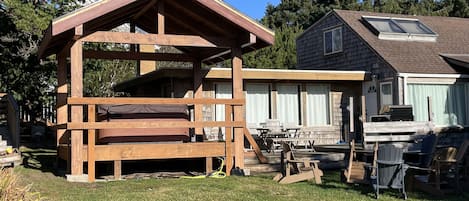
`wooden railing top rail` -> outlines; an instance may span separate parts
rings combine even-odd
[[[202,122],[192,122],[170,121],[131,121],[127,122],[76,122],[67,123],[67,129],[76,130],[101,129],[115,129],[138,128],[192,128],[215,127],[232,127],[241,128],[245,125],[245,121],[230,121],[226,122],[224,121],[216,122],[218,121]]]
[[[104,104],[214,104],[237,105],[242,105],[245,103],[245,99],[211,99],[205,98],[201,99],[183,98],[145,98],[123,97],[101,98],[90,97],[86,97],[80,98],[72,97],[67,99],[67,103],[70,105],[81,105]]]

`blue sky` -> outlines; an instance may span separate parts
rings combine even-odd
[[[260,19],[264,16],[265,12],[265,9],[268,4],[269,3],[275,5],[279,4],[280,0],[224,0],[233,7],[248,15],[249,16],[254,19]]]

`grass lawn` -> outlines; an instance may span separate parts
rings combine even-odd
[[[234,176],[221,179],[210,178],[200,179],[136,179],[124,181],[89,183],[69,183],[62,177],[55,176],[50,168],[55,156],[55,151],[46,149],[40,149],[32,150],[23,150],[26,163],[25,167],[17,167],[16,171],[20,176],[22,184],[32,184],[33,191],[39,192],[47,200],[71,200],[75,201],[84,200],[179,200],[187,201],[196,200],[210,201],[214,200],[233,201],[237,200],[242,201],[260,200],[277,201],[283,200],[287,201],[296,200],[341,200],[352,201],[375,200],[370,187],[362,187],[344,184],[340,182],[339,171],[327,172],[323,180],[324,184],[319,185],[309,182],[303,182],[286,185],[281,185],[273,181],[271,175],[244,177],[238,177]],[[440,199],[418,193],[411,192],[408,200],[458,200],[465,201],[469,200],[469,194],[467,194]],[[380,200],[399,200],[397,191],[388,191],[380,196]]]

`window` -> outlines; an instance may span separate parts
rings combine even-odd
[[[277,97],[277,117],[282,123],[293,124],[300,124],[300,109],[299,104],[300,100],[299,91],[299,85],[295,84],[278,84],[277,87],[278,96]]]
[[[330,86],[326,84],[307,84],[306,87],[307,95],[306,104],[307,110],[306,114],[307,126],[319,126],[330,125],[330,113],[329,98]]]
[[[468,125],[467,119],[468,121],[466,104],[468,100],[466,96],[466,84],[460,83],[462,84],[408,84],[407,97],[406,103],[413,106],[414,119],[417,121],[428,121],[428,106],[427,97],[431,97],[431,107],[433,114],[433,120],[436,125],[450,126],[455,125]]]
[[[338,28],[331,29],[324,32],[324,37],[323,35],[324,43],[324,54],[326,55],[335,53],[343,51],[342,50],[342,31],[341,27],[336,27]]]
[[[417,41],[426,41],[435,42],[438,35],[434,32],[428,27],[417,19],[403,18],[377,17],[378,16],[363,16],[362,18],[367,24],[371,26],[372,30],[378,34],[378,39],[389,40],[394,40]]]
[[[269,119],[270,109],[270,88],[269,84],[264,84],[260,83],[258,84],[246,84],[246,119],[247,123],[254,124],[258,124],[266,121],[264,120]]]
[[[380,98],[381,108],[384,106],[388,105],[392,105],[393,103],[392,83],[392,82],[384,82],[380,84]]]

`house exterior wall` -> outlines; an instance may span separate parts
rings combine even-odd
[[[302,35],[297,38],[297,69],[303,69],[326,70],[338,70],[342,71],[353,70],[358,70],[371,72],[378,75],[378,79],[395,76],[394,70],[375,53],[357,34],[333,13],[330,13],[306,30]],[[342,51],[340,52],[328,55],[324,55],[324,42],[323,37],[324,31],[336,27],[342,27]]]
[[[331,82],[329,96],[330,102],[330,125],[322,126],[303,126],[300,133],[301,137],[305,137],[313,139],[316,144],[334,144],[341,140],[348,138],[344,133],[348,133],[349,125],[349,115],[348,111],[349,97],[354,97],[355,103],[355,108],[356,114],[359,110],[360,104],[361,82]],[[165,94],[167,95],[172,93],[177,97],[192,97],[192,79],[178,79],[173,81],[172,85],[166,80],[146,84],[136,88],[133,96],[160,97]],[[300,111],[302,114],[302,124],[305,125],[305,103],[306,101],[304,93],[306,93],[305,86],[311,83],[320,83],[324,84],[326,82],[294,81],[277,81],[245,80],[244,85],[251,83],[265,83],[270,85],[271,111],[271,118],[276,118],[276,84],[283,83],[300,84],[301,88],[300,99],[301,97]],[[214,87],[216,83],[230,83],[225,80],[205,80],[203,83],[203,98],[215,98],[215,91]],[[215,120],[215,106],[206,104],[203,108],[203,118],[206,122]],[[213,128],[206,128],[204,131],[206,135],[219,136],[219,129]],[[358,115],[354,118],[358,120]],[[254,130],[250,132],[256,132]]]
[[[399,104],[402,100],[402,89],[400,89],[399,80],[396,76],[395,70],[376,53],[363,39],[346,24],[333,12],[331,12],[309,28],[301,35],[297,39],[297,69],[327,70],[348,71],[357,70],[370,72],[376,81],[374,86],[377,94],[377,108],[380,108],[380,83],[385,82],[392,81],[393,93],[393,104]],[[324,31],[341,26],[342,32],[342,51],[340,52],[327,55],[324,54]]]
[[[360,104],[361,82],[330,82],[330,88],[331,90],[329,94],[330,104],[330,108],[329,112],[331,121],[330,120],[330,125],[322,126],[305,126],[304,111],[305,104],[301,104],[300,109],[302,113],[302,128],[300,133],[300,137],[310,138],[314,140],[315,144],[334,144],[342,140],[348,139],[345,133],[349,133],[349,110],[347,109],[349,105],[349,97],[354,97],[355,103],[354,105],[355,117],[356,122],[359,117],[358,111],[360,111],[361,103]],[[290,81],[292,82],[262,81],[253,81],[249,80],[244,82],[244,84],[252,83],[256,82],[261,83],[266,83],[271,85],[271,118],[274,119],[277,117],[276,105],[276,84],[283,83],[300,84],[302,89],[301,92],[304,93],[306,84],[316,83],[320,83],[324,84],[324,82]],[[215,93],[213,86],[217,83],[221,83],[225,81],[204,81],[204,94],[208,97],[215,98]],[[215,119],[215,114],[214,107],[204,107],[204,119],[211,120]],[[304,96],[300,94],[301,102],[306,102]],[[219,132],[215,130],[214,132]]]

